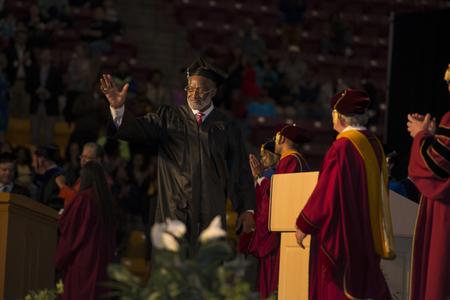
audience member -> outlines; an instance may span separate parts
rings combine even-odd
[[[81,33],[82,37],[84,41],[88,42],[91,50],[94,55],[100,55],[109,52],[111,48],[110,42],[109,40],[111,36],[112,32],[109,23],[105,19],[105,13],[103,8],[99,6],[99,7],[94,8],[93,12],[94,18],[88,29],[84,29]]]
[[[29,192],[28,189],[14,182],[15,172],[15,164],[16,158],[13,154],[5,152],[0,154],[0,192],[20,194],[20,195],[29,196]]]
[[[287,55],[281,59],[278,65],[278,71],[286,76],[288,86],[292,93],[298,94],[299,90],[299,86],[306,78],[308,68],[301,56],[300,47],[296,45],[290,45],[288,49]]]
[[[16,183],[22,186],[32,187],[33,179],[32,160],[31,151],[27,147],[19,146],[14,149],[14,154],[17,158],[16,165],[17,176],[16,177]],[[36,200],[36,190],[30,189],[31,197]]]
[[[8,105],[9,99],[9,89],[10,85],[5,71],[7,67],[7,61],[6,56],[2,53],[0,53],[0,142],[4,141],[4,134],[8,127],[8,121],[9,117],[8,110],[9,110]]]
[[[52,144],[47,146],[41,146],[36,149],[33,155],[33,166],[35,173],[34,183],[38,189],[36,200],[58,211],[63,208],[63,200],[58,195],[59,189],[55,179],[63,173],[63,169],[57,165],[59,159],[58,148]]]
[[[64,176],[66,181],[68,185],[73,185],[79,177],[79,173],[81,168],[80,163],[80,152],[81,154],[80,144],[72,141],[66,148],[65,155],[65,162],[63,165],[64,175],[59,176]],[[56,180],[56,181],[58,185],[58,180]]]
[[[266,49],[265,43],[259,34],[254,22],[251,18],[245,18],[242,25],[233,38],[231,43],[236,47],[242,49],[244,55],[248,57],[258,58],[262,57]]]
[[[66,77],[67,101],[66,106],[64,109],[64,116],[67,122],[73,122],[73,106],[77,99],[82,94],[91,92],[93,84],[95,71],[94,71],[92,62],[89,57],[89,47],[84,43],[80,42],[76,47],[74,52],[69,62]]]
[[[104,123],[103,123],[106,118],[107,109],[105,101],[99,97],[98,92],[86,92],[88,93],[83,93],[78,96],[72,108],[72,116],[74,124],[74,129],[69,140],[74,141],[80,144],[84,144],[88,142],[94,142],[98,139],[100,130]]]
[[[129,86],[128,90],[132,97],[136,95],[137,89],[136,83],[130,71],[130,67],[128,62],[125,60],[121,60],[118,65],[117,72],[114,73],[113,78],[114,82],[119,86],[124,86],[122,85],[128,84]]]
[[[0,21],[0,35],[4,42],[7,42],[15,36],[16,26],[16,18],[14,14],[10,11],[3,11]]]
[[[61,74],[57,67],[52,64],[52,50],[48,48],[41,49],[38,63],[32,66],[27,77],[27,89],[30,94],[31,99],[30,104],[31,123],[32,135],[32,144],[39,145],[41,141],[41,130],[44,130],[44,144],[49,144],[53,142],[53,132],[56,121],[60,113],[58,97],[62,94],[63,84]]]
[[[163,76],[160,70],[154,70],[151,75],[147,83],[146,90],[146,96],[151,103],[156,107],[158,107],[161,105],[169,105],[168,92],[166,88],[162,83]]]
[[[11,116],[20,117],[26,118],[25,117],[29,116],[29,97],[26,91],[25,86],[27,71],[31,66],[33,61],[31,49],[28,44],[28,38],[26,30],[18,30],[15,34],[13,42],[10,45],[5,51],[8,63],[7,69],[8,79],[11,86],[11,100],[12,98],[10,113]]]
[[[64,207],[66,207],[76,196],[80,189],[80,179],[77,173],[77,178],[74,182],[70,182],[68,177],[67,179],[64,174],[60,174],[55,178],[55,182],[59,188],[59,192],[58,196],[64,201]],[[86,143],[83,147],[82,153],[79,157],[79,172],[89,161],[95,161],[96,163],[103,164],[104,154],[103,147],[95,143]],[[112,183],[108,178],[108,184]]]

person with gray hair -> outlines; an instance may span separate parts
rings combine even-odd
[[[89,161],[95,161],[101,165],[104,157],[104,152],[102,146],[96,143],[88,142],[83,147],[82,152],[80,156],[80,162],[81,170]],[[79,191],[80,185],[80,178],[77,179],[73,186],[67,185],[65,175],[60,175],[54,179],[59,188],[59,197],[64,200],[64,208],[74,198]]]
[[[309,299],[319,300],[324,299],[391,299],[390,292],[380,266],[380,259],[393,259],[395,254],[391,219],[388,200],[386,159],[379,139],[364,126],[368,122],[367,109],[371,100],[365,91],[346,88],[331,99],[333,127],[339,134],[325,156],[315,188],[297,219],[296,239],[300,247],[305,249],[304,240],[307,235],[311,235],[309,279]]]

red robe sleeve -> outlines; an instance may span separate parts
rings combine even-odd
[[[64,203],[64,208],[67,208],[69,204],[76,196],[79,191],[80,184],[80,180],[78,179],[74,185],[73,187],[68,187],[70,186],[64,185],[62,186],[58,195],[59,197],[63,199]]]
[[[450,203],[450,183],[449,179],[450,167],[450,112],[447,112],[442,119],[436,131],[435,136],[431,136],[424,131],[418,133],[414,138],[411,153],[408,171],[408,175],[420,191],[426,198]]]
[[[92,221],[93,219],[88,216],[92,216],[92,201],[86,201],[85,197],[89,194],[83,193],[79,193],[69,204],[62,215],[59,222],[60,226],[60,237],[56,251],[55,264],[57,270],[64,270],[69,263],[79,247],[82,246],[88,237],[93,226]]]
[[[339,195],[338,189],[339,183],[339,166],[337,153],[334,148],[331,148],[325,157],[317,184],[307,203],[302,211],[299,215],[296,222],[297,228],[307,234],[312,234],[317,232],[328,219],[328,218],[332,213],[335,203],[334,198],[329,196]]]

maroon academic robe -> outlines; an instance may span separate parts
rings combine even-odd
[[[88,189],[81,192],[70,202],[59,220],[60,232],[60,239],[58,243],[55,261],[56,269],[63,273],[64,292],[61,299],[74,300],[95,300],[100,299],[108,290],[100,286],[101,283],[108,281],[107,272],[107,265],[113,261],[114,249],[114,243],[113,232],[109,232],[102,224],[98,209],[94,199],[94,193],[93,189]]]
[[[264,299],[274,293],[278,288],[279,264],[280,233],[269,231],[268,223],[270,195],[270,179],[264,178],[256,187],[256,198],[255,223],[256,221],[255,231],[249,245],[249,252],[253,255],[258,258],[259,262],[258,278],[257,287],[261,298]],[[281,158],[276,169],[275,174],[291,173],[300,172],[306,169],[307,165],[302,156],[297,153],[293,152]]]
[[[297,227],[306,234],[311,234],[309,282],[309,299],[316,300],[335,300],[353,298],[391,299],[389,290],[380,268],[380,258],[375,252],[374,248],[369,214],[368,191],[364,161],[358,151],[349,139],[344,137],[335,141],[325,156],[319,175],[317,184],[307,203],[297,219]],[[380,164],[382,150],[373,136],[367,131],[363,131],[373,148]]]
[[[409,176],[421,193],[421,197],[414,240],[411,288],[410,295],[411,300],[431,299],[436,300],[450,299],[450,182],[449,178],[450,170],[450,112],[447,112],[442,119],[434,137],[422,131],[415,136],[412,147],[409,168]]]

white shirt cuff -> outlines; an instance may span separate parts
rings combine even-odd
[[[117,108],[117,109],[110,106],[110,110],[112,117],[114,124],[115,122],[116,127],[118,127],[121,125],[125,109],[123,104],[120,108]]]
[[[261,182],[266,178],[264,177],[259,177],[256,181],[258,185],[261,185]]]

